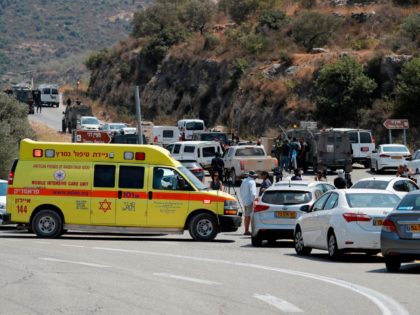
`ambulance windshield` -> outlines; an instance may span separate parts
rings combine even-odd
[[[184,167],[179,167],[178,169],[184,176],[188,178],[193,185],[199,190],[204,190],[208,189],[195,175],[186,168]]]

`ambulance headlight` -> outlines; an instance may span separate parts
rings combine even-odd
[[[239,207],[239,205],[238,201],[234,200],[226,200],[224,203],[224,214],[227,215],[237,215]]]
[[[56,157],[55,156],[55,150],[50,149],[46,149],[48,150],[45,150],[45,157],[50,158]]]

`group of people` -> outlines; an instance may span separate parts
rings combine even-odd
[[[291,172],[293,169],[296,173],[296,169],[306,171],[308,167],[306,157],[306,155],[310,148],[308,143],[302,138],[298,140],[294,137],[291,142],[287,139],[283,139],[283,135],[279,133],[279,136],[275,139],[274,148],[275,155],[278,161],[278,166],[277,179],[281,179],[284,170]]]

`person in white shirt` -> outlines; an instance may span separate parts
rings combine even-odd
[[[250,218],[253,211],[253,207],[254,201],[257,195],[256,183],[255,180],[257,177],[256,171],[250,171],[247,178],[243,181],[240,187],[240,194],[242,202],[244,206],[244,217],[245,231],[244,235],[251,235],[249,230],[250,222]]]

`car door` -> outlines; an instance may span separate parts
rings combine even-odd
[[[115,185],[116,183],[116,164],[94,164],[94,177],[91,196],[91,225],[114,225],[116,220],[116,200],[117,194]]]
[[[119,165],[118,180],[118,186],[116,206],[116,224],[119,226],[141,226],[145,227],[147,223],[147,208],[148,204],[147,185],[147,179],[146,172],[148,169],[146,165],[124,165]]]
[[[168,167],[154,166],[149,168],[148,175],[151,180],[148,181],[148,193],[147,226],[153,228],[173,228],[179,230],[183,229],[188,211],[189,211],[189,204],[191,189],[188,185],[184,185],[185,181],[175,168]]]
[[[318,229],[315,234],[317,237],[315,241],[316,248],[320,248],[325,249],[327,248],[327,234],[331,224],[330,224],[332,216],[334,213],[333,209],[337,207],[339,196],[336,192],[331,192],[323,207],[323,209],[318,211],[317,224],[316,228]]]
[[[306,245],[310,247],[316,247],[316,241],[320,236],[316,234],[319,233],[318,221],[318,217],[323,208],[324,205],[328,198],[331,193],[326,193],[317,200],[313,205],[310,212],[303,217],[300,223],[304,240]]]

